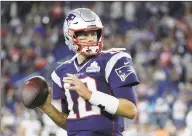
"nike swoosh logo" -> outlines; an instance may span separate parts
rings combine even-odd
[[[128,65],[130,63],[128,62],[124,62],[124,65]]]

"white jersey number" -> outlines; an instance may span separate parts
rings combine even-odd
[[[82,118],[94,115],[100,115],[101,113],[101,111],[99,107],[92,105],[91,106],[91,110],[89,111],[86,110],[86,102],[83,98],[79,96],[77,99],[78,105],[79,118]],[[70,112],[68,118],[69,119],[76,119],[78,118],[77,113],[75,113],[73,109],[74,103],[72,99],[72,97],[70,93],[70,90],[65,88],[67,87],[65,86],[69,86],[69,84],[68,83],[64,83],[65,92],[66,98],[67,96],[68,108]],[[93,91],[91,92],[97,91],[97,88],[96,83],[94,79],[90,77],[87,77],[80,80],[84,83],[85,83],[89,90]]]

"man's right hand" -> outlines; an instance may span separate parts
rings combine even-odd
[[[54,107],[51,103],[51,88],[49,88],[48,92],[49,92],[48,96],[44,104],[38,107],[42,110],[42,111],[48,115],[55,123],[56,124],[60,127],[66,130],[66,126],[67,114],[61,112]]]
[[[42,110],[46,109],[45,108],[50,106],[51,104],[51,88],[49,88],[48,91],[48,95],[46,100],[44,104],[38,107]]]

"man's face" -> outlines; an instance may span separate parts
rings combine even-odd
[[[78,47],[79,52],[83,54],[84,55],[91,56],[99,54],[102,49],[102,43],[100,42],[98,42],[98,36],[99,30],[95,30],[96,29],[92,30],[84,30],[75,32],[75,37],[73,38],[76,38],[76,45],[78,45],[79,49]]]
[[[88,31],[83,31],[77,32],[77,39],[81,42],[97,42],[97,34],[96,30],[92,30]]]

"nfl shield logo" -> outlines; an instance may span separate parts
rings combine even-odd
[[[92,62],[90,66],[86,68],[86,72],[99,72],[100,71],[100,67],[96,61],[95,61],[93,62]]]

